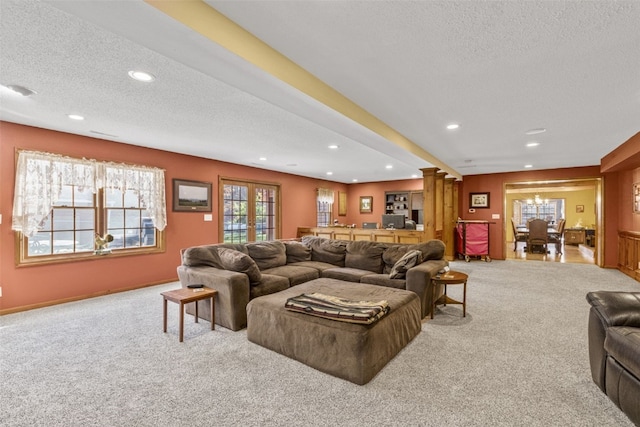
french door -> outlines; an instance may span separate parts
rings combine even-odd
[[[280,237],[280,186],[276,184],[244,181],[220,178],[220,199],[219,208],[220,228],[219,232],[223,242],[228,243],[242,243],[254,241],[274,240]]]

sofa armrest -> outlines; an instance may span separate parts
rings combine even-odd
[[[640,327],[640,292],[595,291],[597,292],[589,292],[586,297],[592,308],[601,321],[603,325],[607,327],[614,326],[623,326]]]
[[[605,394],[605,368],[607,354],[604,348],[607,330],[610,326],[631,326],[640,327],[640,292],[597,291],[587,293],[586,298],[591,306],[588,323],[588,343],[590,364],[592,379]]]
[[[215,301],[215,323],[235,331],[245,328],[247,322],[246,307],[250,298],[250,287],[249,280],[246,274],[205,266],[186,266],[182,265],[177,268],[178,276],[183,287],[193,284],[202,284],[207,287],[218,291]],[[198,311],[206,319],[210,312],[206,307]],[[210,303],[208,299],[200,302],[204,306]],[[187,306],[187,311],[191,313],[191,308]]]
[[[432,294],[432,278],[441,270],[448,265],[448,261],[444,260],[429,260],[409,269],[406,274],[406,289],[412,291],[418,295],[421,302],[422,312],[422,316],[423,318],[430,314],[433,299]]]

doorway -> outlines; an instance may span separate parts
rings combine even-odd
[[[504,237],[505,259],[514,259],[574,263],[591,263],[602,266],[603,235],[602,218],[602,178],[587,178],[589,179],[552,180],[506,183],[504,187]],[[512,218],[519,226],[524,218],[529,219],[531,215],[556,222],[560,218],[565,219],[566,223],[561,250],[557,253],[554,245],[549,245],[549,253],[545,255],[529,254],[524,251],[525,242],[515,244],[511,222]],[[573,235],[581,236],[579,240],[574,240]],[[564,236],[572,236],[565,240]],[[575,230],[574,235],[570,230]]]
[[[281,233],[280,228],[280,186],[276,184],[235,180],[224,178],[220,178],[220,189],[219,216],[222,220],[219,225],[219,234],[223,243],[244,243],[254,241],[274,240],[279,238]]]

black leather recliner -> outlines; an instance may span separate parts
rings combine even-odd
[[[588,327],[589,352],[591,371],[593,380],[604,393],[627,415],[631,421],[640,426],[640,292],[622,292],[598,291],[588,293],[586,297],[591,306]]]

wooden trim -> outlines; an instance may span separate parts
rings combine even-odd
[[[628,276],[633,278],[637,281],[640,281],[640,233],[632,231],[618,231],[618,252],[617,269]]]

